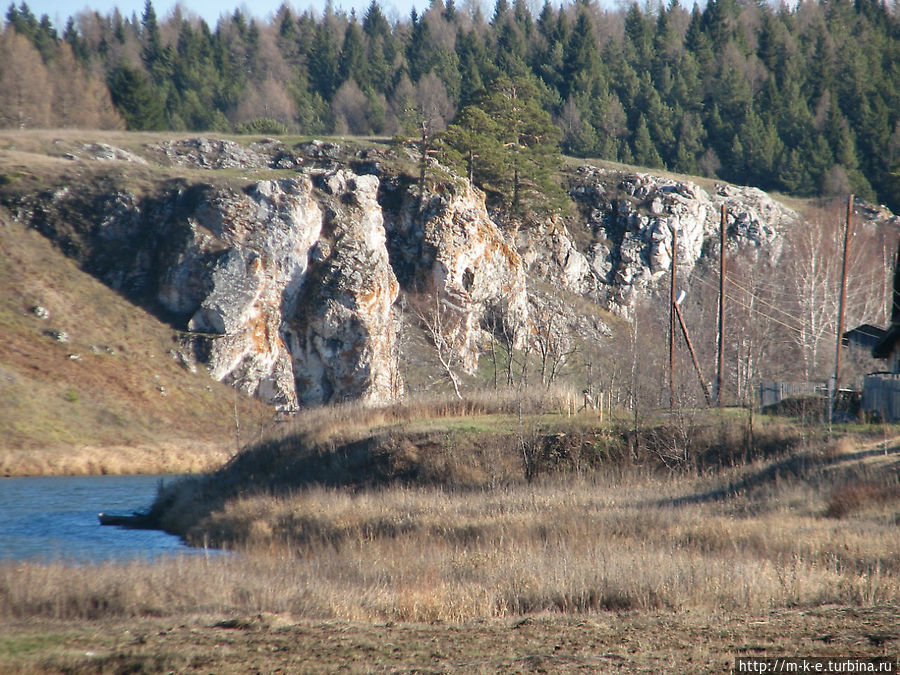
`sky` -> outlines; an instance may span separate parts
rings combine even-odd
[[[67,18],[84,10],[97,11],[104,15],[109,14],[117,5],[123,16],[130,17],[133,13],[140,17],[143,12],[145,0],[52,0],[25,0],[30,9],[39,18],[46,13],[60,32],[64,28]],[[256,0],[249,2],[242,0],[182,0],[180,3],[185,14],[197,14],[213,29],[221,15],[231,15],[238,7],[245,15],[265,19],[274,15],[284,0]],[[420,11],[428,7],[428,0],[381,0],[379,4],[390,21],[407,16],[414,6]],[[334,7],[349,12],[352,8],[361,17],[372,0],[333,0]],[[300,14],[309,8],[315,13],[321,13],[325,5],[325,0],[300,0],[287,3]],[[163,20],[173,9],[177,0],[152,0],[157,16]],[[1,0],[3,16],[11,1],[18,6],[22,0]],[[464,3],[457,2],[458,7]]]

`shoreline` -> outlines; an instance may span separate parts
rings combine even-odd
[[[44,448],[21,448],[0,450],[0,478],[66,476],[164,474],[190,474],[203,473],[219,468],[236,453],[233,443],[192,439],[166,441],[154,444],[142,443],[131,445],[85,445]]]

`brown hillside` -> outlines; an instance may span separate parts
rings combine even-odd
[[[0,213],[0,442],[0,475],[202,469],[224,459],[235,447],[235,392],[199,371],[193,374],[180,360],[179,333],[86,274],[42,236],[19,225],[6,213]],[[239,402],[239,431],[247,435],[266,423],[269,413],[260,404],[242,398]]]

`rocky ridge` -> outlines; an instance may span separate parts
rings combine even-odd
[[[566,308],[564,297],[582,298],[627,318],[638,299],[653,291],[672,264],[672,230],[679,232],[675,262],[687,272],[704,256],[706,243],[718,233],[720,208],[726,208],[728,246],[776,263],[782,253],[783,233],[799,216],[756,189],[719,185],[712,195],[694,183],[641,173],[625,174],[584,165],[570,176],[570,194],[580,209],[579,218],[522,223],[503,229],[487,210],[483,195],[459,178],[430,179],[425,195],[404,173],[383,170],[394,160],[387,149],[354,150],[316,141],[289,147],[270,138],[246,147],[234,142],[199,138],[150,145],[142,155],[153,163],[213,170],[224,168],[291,170],[290,177],[251,181],[243,187],[184,182],[141,197],[126,185],[61,186],[35,194],[4,193],[1,200],[15,217],[49,236],[96,277],[185,329],[179,357],[187,366],[204,363],[211,376],[285,410],[354,398],[378,404],[402,396],[400,333],[404,312],[440,311],[462,370],[473,373],[492,333],[502,332],[510,345],[520,347],[539,338],[541,317],[558,316],[566,338],[609,336],[607,325]],[[137,155],[103,146],[92,156],[77,156],[74,161],[124,162]]]
[[[660,279],[672,266],[673,231],[677,233],[676,264],[687,273],[699,262],[709,239],[717,239],[723,205],[725,210],[727,246],[730,251],[750,252],[772,263],[777,262],[782,253],[784,231],[799,219],[799,215],[758,189],[719,184],[714,194],[709,194],[695,183],[642,173],[626,174],[583,165],[574,174],[569,193],[582,209],[582,247],[568,229],[558,222],[550,221],[520,241],[532,270],[543,277],[559,279],[566,288],[597,300],[612,312],[629,317],[637,299],[653,291]]]

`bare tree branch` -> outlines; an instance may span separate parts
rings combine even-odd
[[[461,351],[466,338],[465,324],[461,312],[446,300],[434,293],[412,296],[407,300],[415,315],[426,332],[434,348],[437,357],[458,398],[462,399],[460,388],[460,381],[457,370],[461,362]]]

